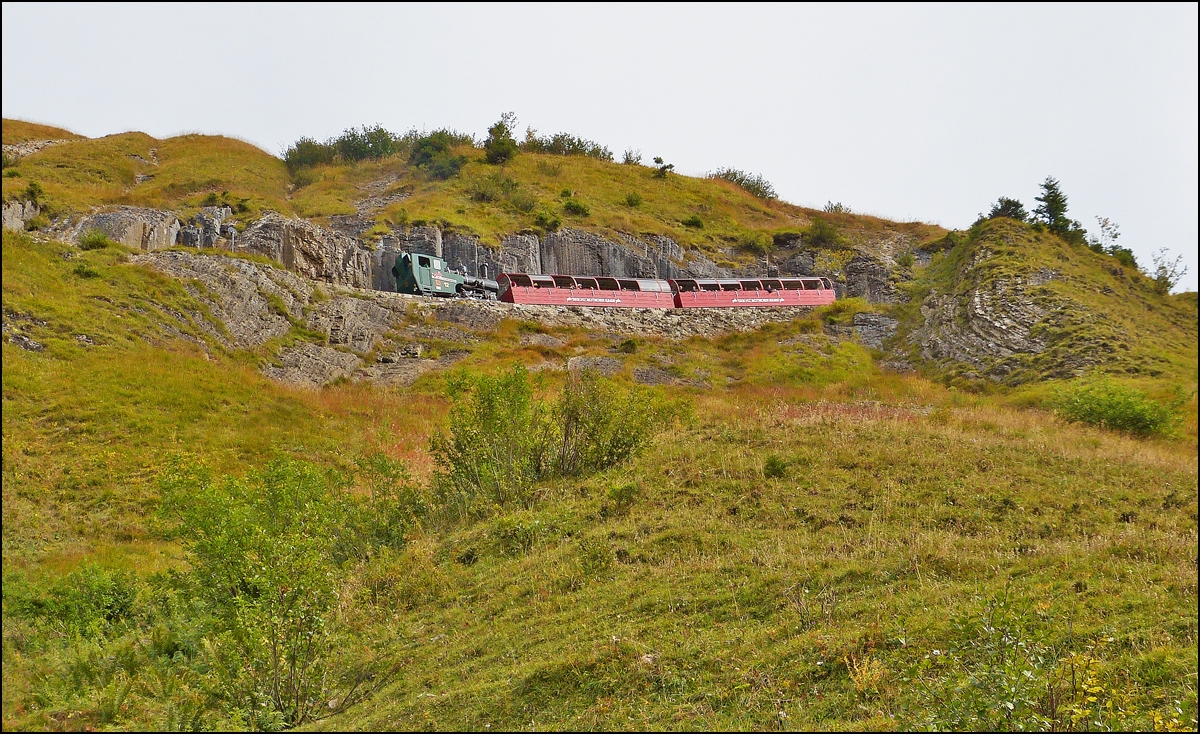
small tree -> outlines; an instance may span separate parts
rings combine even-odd
[[[516,124],[515,112],[507,112],[502,114],[500,120],[489,128],[489,136],[484,145],[487,162],[496,165],[503,165],[513,158],[519,151],[518,144],[512,136],[512,132]]]
[[[1035,199],[1040,204],[1034,211],[1034,221],[1071,244],[1086,245],[1086,231],[1079,222],[1066,216],[1067,208],[1067,196],[1063,193],[1057,180],[1048,176],[1041,186],[1043,194]]]
[[[992,207],[986,219],[1008,218],[1023,222],[1028,221],[1029,215],[1026,211],[1023,205],[1019,200],[1001,196]]]
[[[1154,279],[1155,290],[1161,294],[1166,295],[1182,278],[1187,273],[1187,268],[1182,264],[1183,256],[1179,254],[1171,260],[1169,251],[1165,248],[1161,248],[1152,256],[1153,270],[1149,275]]]
[[[1094,252],[1112,254],[1116,240],[1120,238],[1119,225],[1106,217],[1095,216],[1100,232],[1098,236],[1092,236],[1088,238],[1089,245]]]
[[[653,160],[656,166],[655,177],[662,178],[666,178],[667,176],[674,168],[674,164],[666,164],[662,157],[655,157]]]

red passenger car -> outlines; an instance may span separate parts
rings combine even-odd
[[[499,278],[501,302],[546,305],[669,309],[676,306],[670,283],[664,280],[554,275],[535,275],[519,273],[503,273]]]
[[[570,306],[644,308],[730,308],[786,306],[818,306],[835,302],[835,294],[832,283],[826,278],[702,279],[684,279],[670,280],[505,273],[499,277],[500,300],[507,303]]]
[[[750,307],[806,306],[817,306],[833,303],[836,297],[832,284],[827,278],[805,278],[727,279],[679,279],[670,281],[677,308],[727,308]]]

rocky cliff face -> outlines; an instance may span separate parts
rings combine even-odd
[[[373,250],[352,238],[318,226],[301,219],[289,219],[274,213],[267,213],[243,232],[236,242],[235,251],[263,255],[280,263],[287,269],[308,279],[371,289],[376,281],[376,271],[383,266],[374,255]]]
[[[59,238],[76,243],[83,234],[98,229],[112,240],[141,251],[146,252],[170,248],[177,244],[182,225],[179,219],[171,212],[148,208],[123,206],[100,211],[66,222],[59,233]]]
[[[194,297],[203,301],[215,322],[198,313],[188,315],[193,323],[207,323],[206,331],[216,342],[229,349],[257,348],[290,332],[294,323],[302,323],[308,332],[324,336],[320,344],[301,338],[283,347],[261,368],[265,375],[281,381],[316,386],[338,378],[408,383],[427,370],[445,367],[468,353],[480,332],[493,332],[504,318],[535,321],[551,326],[574,326],[617,338],[652,335],[679,339],[755,329],[767,323],[785,322],[811,312],[806,308],[683,311],[585,308],[512,305],[496,302],[436,299],[328,284],[321,285],[282,269],[229,257],[172,251],[136,255],[133,260],[179,279]],[[431,344],[441,345],[438,358],[429,357]],[[461,345],[447,350],[446,344]]]

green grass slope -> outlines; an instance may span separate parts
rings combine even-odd
[[[916,267],[903,287],[910,302],[891,310],[901,319],[901,333],[894,343],[911,350],[914,361],[919,361],[919,347],[908,337],[925,323],[924,307],[930,294],[954,298],[956,322],[966,331],[970,310],[980,308],[976,294],[993,297],[996,303],[985,306],[986,310],[1001,312],[1005,300],[1027,301],[1042,312],[1029,334],[1045,344],[1044,350],[987,358],[982,369],[948,359],[929,367],[948,378],[975,371],[998,376],[1013,384],[1067,377],[1092,369],[1146,385],[1175,384],[1193,389],[1197,379],[1197,315],[1195,294],[1167,295],[1156,291],[1154,282],[1139,271],[1122,265],[1116,258],[1072,245],[1034,227],[1004,218],[979,223],[966,232],[953,233],[924,247],[935,252],[929,267]]]
[[[483,151],[468,145],[454,151],[468,160],[458,176],[442,182],[409,165],[406,156],[303,168],[293,176],[281,160],[244,142],[219,136],[188,135],[161,141],[133,131],[44,149],[7,168],[2,190],[5,199],[23,198],[31,181],[42,188],[52,216],[104,205],[132,205],[170,209],[186,215],[207,202],[240,205],[239,220],[252,220],[266,209],[327,223],[330,216],[356,214],[356,204],[372,196],[406,194],[407,198],[370,212],[373,237],[408,224],[428,223],[479,236],[485,244],[496,246],[506,234],[543,231],[558,226],[586,229],[617,239],[621,233],[642,236],[665,235],[724,264],[748,264],[779,242],[795,242],[796,235],[820,215],[842,229],[847,245],[860,245],[889,233],[902,233],[924,242],[946,233],[939,227],[917,223],[896,223],[864,215],[819,212],[775,200],[762,200],[723,180],[676,175],[657,177],[652,167],[618,164],[587,157],[523,153],[502,167],[486,164]],[[15,139],[40,134],[21,121],[4,120],[5,135]]]
[[[496,507],[481,517],[414,526],[401,547],[337,566],[335,614],[349,653],[377,655],[399,666],[374,697],[313,725],[331,728],[507,729],[511,728],[842,729],[1034,727],[1195,728],[1197,485],[1195,397],[1176,435],[1143,440],[1063,422],[1008,395],[974,395],[915,376],[880,371],[862,346],[825,336],[820,321],[832,312],[746,334],[674,344],[649,337],[629,346],[621,385],[638,365],[709,387],[665,386],[658,393],[692,407],[638,457],[588,478],[546,481],[528,505]],[[225,353],[205,339],[203,306],[179,283],[127,262],[118,247],[88,252],[5,232],[3,296],[6,326],[44,350],[3,343],[4,729],[44,729],[278,726],[278,719],[237,707],[214,651],[224,638],[204,606],[188,600],[188,565],[176,540],[155,525],[160,479],[174,454],[204,459],[218,472],[242,477],[279,453],[352,475],[357,457],[379,452],[409,464],[421,492],[429,491],[429,436],[442,425],[449,402],[442,377],[432,374],[409,389],[340,385],[310,391],[280,387],[256,372],[266,351]],[[577,330],[552,330],[562,347],[525,343],[521,336],[543,327],[506,323],[462,363],[473,374],[617,350],[616,341]],[[548,390],[562,378],[545,371]]]

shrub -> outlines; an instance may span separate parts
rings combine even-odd
[[[703,222],[698,215],[694,215],[694,214],[683,219],[681,223],[686,227],[699,229],[704,227]]]
[[[471,197],[477,201],[486,202],[495,201],[511,194],[517,189],[518,185],[516,180],[499,172],[493,173],[472,179],[468,186],[468,191]]]
[[[414,141],[409,157],[409,163],[424,170],[434,179],[444,180],[456,176],[467,161],[465,156],[457,156],[452,153],[453,148],[464,143],[464,136],[445,130],[438,130]]]
[[[49,226],[50,220],[44,214],[40,214],[25,222],[25,227],[26,231],[36,231]]]
[[[748,232],[741,235],[738,240],[736,247],[739,251],[757,256],[763,256],[769,253],[773,246],[773,239],[764,233],[758,232]]]
[[[614,158],[612,152],[606,147],[596,142],[587,140],[565,133],[561,133],[547,137],[538,137],[535,130],[529,128],[526,133],[525,141],[520,144],[520,149],[526,152],[562,155],[576,155],[590,157],[605,161],[612,162]]]
[[[830,248],[840,246],[843,240],[836,226],[821,217],[815,217],[811,225],[802,231],[802,239],[808,245],[814,247]]]
[[[643,203],[643,197],[639,194],[635,192],[628,193],[624,200],[625,205],[631,208],[635,208],[639,206]]]
[[[36,181],[31,181],[26,187],[21,195],[23,199],[37,205],[41,202],[44,192],[43,188]]]
[[[654,176],[658,178],[666,178],[670,172],[674,170],[674,165],[665,163],[661,157],[655,157],[653,160],[656,166]]]
[[[320,143],[308,137],[302,137],[284,152],[284,160],[290,171],[294,174],[301,168],[322,164],[332,163],[336,153],[335,147],[328,143]]]
[[[782,478],[786,475],[787,463],[775,454],[770,454],[764,462],[763,473],[766,478]]]
[[[1006,197],[1000,197],[992,207],[986,219],[1007,218],[1022,222],[1028,221],[1029,217],[1022,203],[1018,200]]]
[[[772,184],[759,174],[751,174],[735,168],[720,168],[708,175],[709,178],[724,180],[734,184],[755,196],[767,200],[775,200],[778,196]]]
[[[911,268],[915,262],[915,256],[911,253],[903,253],[897,260],[898,265],[903,268]]]
[[[622,163],[628,165],[641,165],[642,156],[640,150],[628,149],[624,151],[623,156]]]
[[[586,217],[590,215],[590,208],[584,203],[575,199],[568,199],[563,205],[564,211],[569,214]]]
[[[202,467],[171,466],[162,478],[162,516],[182,540],[195,590],[214,613],[216,627],[205,643],[219,692],[235,707],[253,711],[265,707],[285,725],[293,726],[341,711],[371,691],[372,685],[362,685],[379,671],[339,669],[336,661],[343,646],[336,623],[337,601],[335,551],[348,528],[353,528],[354,506],[343,492],[344,480],[308,464],[288,459],[277,459],[243,479],[226,476],[216,480]]]
[[[79,241],[79,246],[81,250],[87,251],[106,248],[111,245],[116,244],[102,231],[98,229],[91,229],[82,235]]]
[[[74,275],[86,279],[98,278],[100,273],[84,264],[80,263],[75,266],[72,271]]]
[[[519,151],[518,145],[512,136],[512,130],[516,123],[515,112],[502,113],[500,120],[488,129],[489,135],[484,144],[486,162],[496,165],[503,165],[514,157]]]
[[[1058,391],[1054,399],[1055,412],[1065,420],[1103,427],[1144,437],[1169,432],[1177,420],[1183,399],[1179,397],[1170,404],[1165,405],[1149,398],[1141,391],[1116,384],[1106,380],[1088,380],[1073,384]]]
[[[365,125],[359,129],[349,128],[331,143],[341,158],[347,161],[376,160],[389,156],[397,151],[396,137],[380,125],[369,128]]]
[[[453,377],[448,384],[452,405],[447,432],[434,434],[430,449],[438,465],[435,476],[439,508],[449,517],[486,514],[493,507],[527,506],[532,503],[534,483],[547,478],[587,475],[623,462],[644,445],[667,410],[641,391],[625,392],[593,372],[569,373],[556,400],[536,397],[525,367],[518,365],[498,376]]]
[[[844,213],[848,214],[853,212],[850,207],[839,202],[835,203],[831,201],[827,201],[827,204],[823,207],[823,211],[830,213]]]
[[[534,218],[534,224],[538,227],[548,232],[556,230],[562,225],[562,219],[557,214],[546,209],[541,209]]]
[[[538,207],[538,201],[535,196],[522,190],[514,191],[510,196],[509,200],[513,207],[519,211],[525,213],[529,213]]]
[[[21,175],[20,171],[15,168],[6,168],[4,171],[4,176],[8,178],[13,178],[20,177]]]
[[[638,343],[636,339],[630,338],[621,342],[617,347],[617,351],[628,354],[636,353],[638,347]]]

